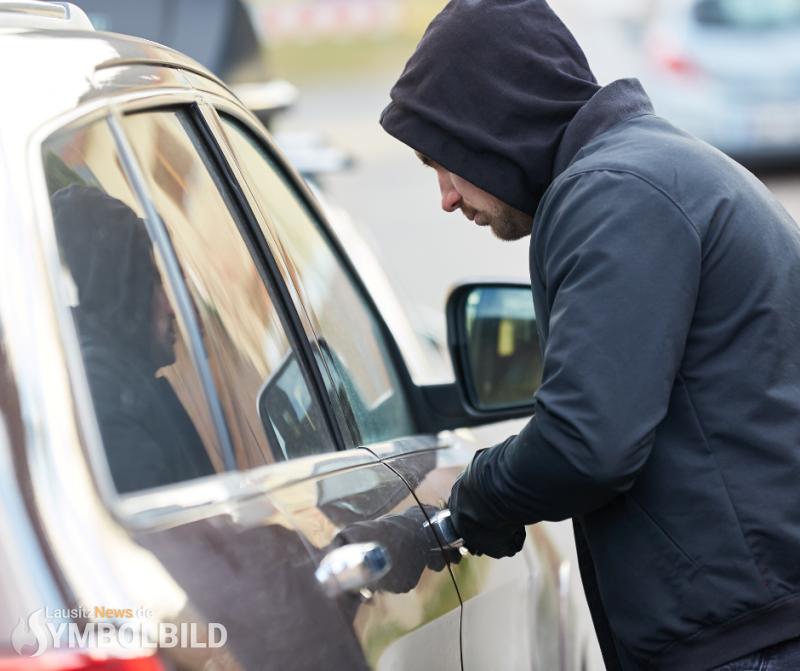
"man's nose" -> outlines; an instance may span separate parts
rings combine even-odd
[[[459,208],[461,197],[457,190],[454,187],[448,175],[441,175],[439,178],[439,185],[442,199],[441,202],[442,209],[447,212],[452,212]]]

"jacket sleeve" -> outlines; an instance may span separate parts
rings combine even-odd
[[[597,509],[633,485],[653,446],[655,429],[666,414],[673,384],[680,366],[698,291],[701,260],[701,238],[689,218],[665,193],[632,173],[601,171],[572,176],[554,189],[537,218],[532,246],[532,271],[544,285],[550,316],[542,383],[535,400],[535,415],[519,434],[496,447],[479,453],[457,486],[463,514],[484,528],[505,524],[531,524],[543,520],[561,520]]]

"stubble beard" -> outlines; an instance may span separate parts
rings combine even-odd
[[[489,225],[494,235],[499,239],[505,241],[513,241],[518,240],[531,234],[533,223],[533,218],[526,214],[509,206],[502,206],[487,216],[488,220],[485,225]]]

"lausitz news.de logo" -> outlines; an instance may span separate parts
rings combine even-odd
[[[227,638],[227,631],[224,625],[216,623],[178,622],[152,621],[153,612],[144,608],[115,608],[97,606],[93,608],[53,609],[38,609],[24,619],[20,618],[11,635],[12,646],[19,655],[33,657],[39,656],[47,650],[58,649],[90,649],[109,650],[121,648],[135,650],[163,648],[219,648],[225,645]]]

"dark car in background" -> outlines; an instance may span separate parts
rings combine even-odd
[[[663,0],[654,4],[642,43],[646,58],[642,79],[659,114],[746,164],[791,163],[800,165],[800,0]]]
[[[97,30],[128,34],[160,43],[187,54],[226,82],[250,110],[268,127],[274,114],[287,108],[295,101],[298,91],[288,82],[271,79],[263,52],[264,46],[254,26],[246,5],[240,0],[138,0],[130,3],[113,0],[79,0],[75,3],[85,11]]]
[[[75,3],[86,12],[96,29],[131,35],[163,44],[188,55],[219,77],[266,127],[272,130],[275,116],[288,110],[298,99],[298,89],[290,82],[273,77],[268,60],[268,45],[256,29],[246,3],[241,0],[143,0],[131,3],[114,0],[79,0]],[[347,169],[352,161],[347,153],[332,146],[324,138],[313,132],[284,132],[275,135],[276,141],[302,175],[317,186],[320,175]]]

